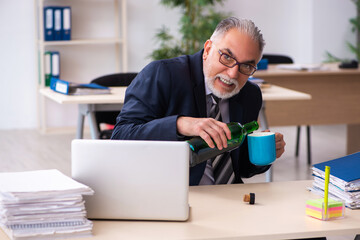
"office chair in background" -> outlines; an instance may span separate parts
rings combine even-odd
[[[268,59],[268,63],[271,64],[278,64],[289,63],[293,63],[293,61],[291,57],[285,55],[269,54],[263,54],[263,59]],[[310,131],[310,126],[308,125],[306,126],[307,134],[307,159],[308,165],[311,165],[311,150]],[[299,144],[300,138],[301,126],[297,126],[296,146],[295,154],[296,158],[299,154]]]
[[[95,83],[104,86],[109,87],[113,87],[128,86],[136,76],[138,74],[136,73],[115,73],[117,74],[112,74],[99,77],[91,81],[91,83]],[[118,115],[120,111],[98,111],[96,112],[95,113],[95,117],[97,124],[98,129],[100,133],[99,138],[102,139],[110,139],[113,129],[109,129],[101,131],[100,126],[101,123],[103,123],[111,125],[115,125],[116,123],[116,118]]]

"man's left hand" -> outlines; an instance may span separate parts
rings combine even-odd
[[[275,135],[276,151],[276,157],[278,158],[283,154],[285,150],[285,146],[286,144],[283,137],[283,134],[276,132]]]
[[[275,135],[276,154],[276,158],[278,158],[283,154],[285,150],[285,146],[286,144],[283,137],[283,134],[276,132]],[[270,130],[266,130],[263,132],[270,132]]]

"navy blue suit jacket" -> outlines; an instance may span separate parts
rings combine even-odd
[[[202,117],[206,117],[206,104],[205,87],[202,60],[202,51],[192,55],[188,55],[166,60],[155,61],[146,66],[137,76],[127,88],[124,105],[117,119],[117,123],[113,132],[112,139],[145,140],[168,140],[173,141],[184,140],[177,134],[176,121],[179,116]],[[262,96],[259,87],[253,83],[247,82],[240,92],[240,93],[229,99],[230,122],[239,122],[243,124],[257,119],[262,103]],[[245,140],[241,147],[231,152],[232,163],[235,174],[235,183],[242,183],[241,177],[250,177],[256,174],[265,172],[269,167],[258,167],[250,163],[248,156],[247,143]],[[205,169],[206,161],[194,167],[190,168],[190,185],[198,185]]]

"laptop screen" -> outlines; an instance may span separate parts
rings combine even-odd
[[[76,180],[91,187],[96,193],[92,196],[86,197],[85,204],[89,218],[102,219],[127,219],[150,220],[175,220],[182,221],[187,220],[189,212],[188,199],[189,173],[189,147],[186,142],[164,141],[140,141],[118,140],[82,140],[78,139],[72,141],[72,177]]]

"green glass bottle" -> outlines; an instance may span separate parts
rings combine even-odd
[[[242,125],[236,122],[231,122],[227,124],[231,133],[231,139],[227,140],[228,147],[220,150],[216,147],[211,149],[204,140],[200,137],[195,137],[187,141],[190,147],[191,151],[190,166],[192,167],[202,162],[217,156],[225,152],[230,151],[240,146],[243,142],[247,134],[253,132],[259,128],[257,121],[253,121]]]

